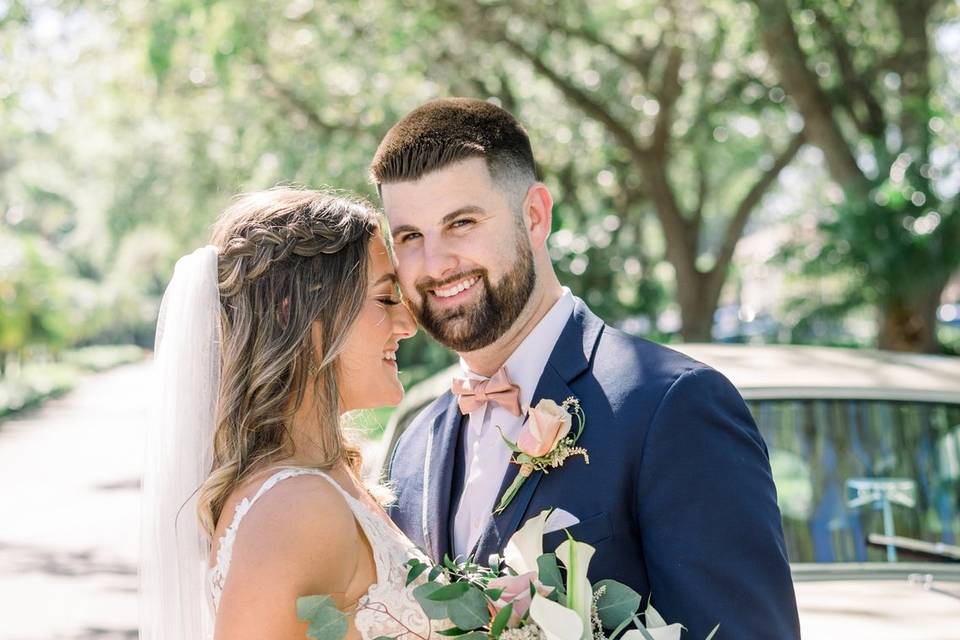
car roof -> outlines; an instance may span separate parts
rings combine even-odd
[[[813,346],[718,344],[685,343],[668,346],[716,369],[729,378],[746,400],[777,399],[869,399],[960,403],[960,357],[902,353],[876,350]]]
[[[915,401],[960,404],[960,357],[901,353],[876,350],[813,346],[694,343],[666,345],[716,369],[729,378],[746,400],[794,400],[817,399]],[[449,389],[450,381],[459,370],[459,365],[455,364],[412,386],[391,417],[384,434],[384,447],[375,457],[374,469],[381,469],[395,441],[413,415]]]

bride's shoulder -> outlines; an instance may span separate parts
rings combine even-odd
[[[352,511],[344,496],[329,477],[311,473],[289,475],[280,472],[259,474],[238,487],[228,499],[227,505],[241,505],[246,499],[248,507],[236,532],[231,573],[243,566],[253,572],[280,570],[285,572],[298,567],[311,567],[311,573],[327,574],[337,583],[339,574],[347,578],[353,567],[346,559],[355,558],[360,542]]]

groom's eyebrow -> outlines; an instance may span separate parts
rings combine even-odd
[[[461,215],[485,213],[485,211],[482,207],[475,205],[465,205],[445,215],[441,220],[441,225],[445,225],[452,222]],[[418,228],[412,225],[404,224],[396,227],[391,230],[394,237],[406,232],[419,232]]]
[[[475,205],[467,205],[462,207],[461,207],[454,211],[445,215],[441,221],[441,224],[447,224],[454,221],[459,216],[467,214],[473,214],[482,213],[485,211],[482,207]]]
[[[418,230],[415,226],[406,224],[407,225],[400,225],[392,229],[392,234],[395,239],[400,233],[410,232],[417,232]]]

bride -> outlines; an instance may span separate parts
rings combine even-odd
[[[146,640],[302,640],[308,627],[296,617],[298,596],[328,594],[349,619],[347,637],[371,640],[379,636],[428,637],[432,628],[405,585],[405,561],[419,552],[391,522],[371,490],[360,479],[360,453],[343,435],[343,415],[352,410],[395,404],[403,397],[395,358],[399,340],[411,337],[417,328],[400,298],[389,239],[381,215],[366,203],[320,191],[280,188],[241,197],[216,221],[211,244],[179,260],[163,301],[157,333],[155,420],[150,429],[143,486],[143,510],[141,639]]]

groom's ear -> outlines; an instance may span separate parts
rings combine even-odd
[[[523,211],[524,225],[530,236],[532,246],[538,248],[544,246],[552,226],[552,212],[553,200],[548,188],[542,182],[535,182],[528,190],[523,203]]]

